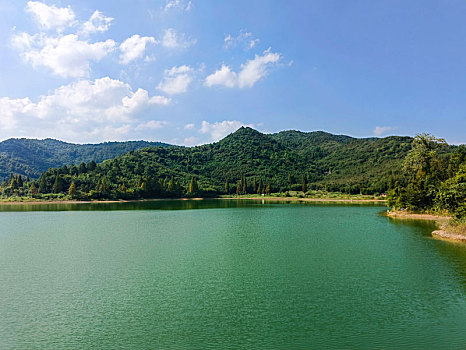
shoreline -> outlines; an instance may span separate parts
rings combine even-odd
[[[436,239],[466,243],[466,236],[448,231],[446,228],[446,224],[453,218],[450,216],[445,216],[433,214],[418,214],[406,212],[396,211],[386,211],[388,212],[384,215],[390,218],[405,220],[424,220],[435,221],[439,228],[431,232],[432,237]]]
[[[356,203],[363,202],[372,203],[370,202],[379,203],[385,203],[387,200],[373,199],[347,199],[325,198],[310,198],[288,197],[227,197],[223,198],[221,197],[205,198],[199,197],[189,198],[183,197],[185,198],[162,198],[144,199],[98,200],[33,200],[11,201],[4,201],[0,200],[0,205],[23,205],[32,204],[36,205],[47,204],[71,204],[116,203],[146,202],[151,201],[165,201],[208,200],[212,199],[217,200],[256,200],[279,201],[320,202],[335,202]]]

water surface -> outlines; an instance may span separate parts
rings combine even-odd
[[[399,222],[377,215],[384,207],[372,205],[344,205],[313,203],[274,203],[255,201],[211,200],[207,201],[167,201],[107,204],[68,204],[17,206],[0,206],[0,349],[302,349],[317,348],[340,349],[466,349],[466,246],[430,239],[433,223]]]

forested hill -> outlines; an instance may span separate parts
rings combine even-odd
[[[101,162],[107,159],[111,159],[133,150],[151,146],[161,146],[165,147],[170,145],[158,142],[137,141],[121,142],[109,142],[97,144],[76,144],[68,143],[52,139],[26,139],[24,138],[18,139],[13,138],[0,142],[0,179],[7,177],[12,173],[36,178],[43,172],[52,167],[60,167],[65,164],[77,164],[90,161]]]
[[[78,198],[129,198],[198,195],[214,195],[224,193],[255,193],[268,187],[271,192],[301,190],[304,181],[308,189],[320,189],[350,193],[371,194],[385,192],[400,171],[402,162],[411,147],[413,139],[409,137],[366,138],[360,139],[321,132],[309,132],[286,131],[274,134],[264,134],[250,128],[242,127],[219,142],[195,147],[150,147],[131,152],[99,164],[86,167],[76,166],[51,169],[43,174],[34,185],[40,193],[67,193],[73,182]],[[451,152],[451,146],[445,146],[444,153]],[[4,193],[15,193],[5,188]]]

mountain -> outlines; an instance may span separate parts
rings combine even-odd
[[[19,174],[36,178],[43,172],[49,168],[92,161],[101,162],[107,159],[111,159],[128,152],[146,147],[155,146],[167,147],[171,145],[158,142],[137,141],[119,142],[108,142],[97,144],[73,144],[51,139],[38,140],[38,139],[13,138],[0,142],[0,179],[10,176],[10,173]]]
[[[323,132],[313,132],[285,131],[274,134],[264,134],[247,127],[243,127],[218,142],[194,147],[149,147],[133,151],[98,164],[96,168],[79,168],[49,169],[35,185],[40,186],[42,193],[57,192],[57,183],[61,191],[66,192],[72,181],[84,198],[128,198],[187,195],[189,186],[194,188],[198,186],[206,193],[216,194],[224,192],[226,181],[231,192],[235,191],[239,180],[247,192],[255,192],[260,181],[263,187],[270,182],[270,191],[301,190],[303,176],[309,188],[350,193],[373,193],[386,191],[396,175],[400,172],[401,164],[412,144],[413,138],[395,136],[380,138],[368,138],[360,139],[342,135],[334,135]]]

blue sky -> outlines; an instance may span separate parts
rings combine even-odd
[[[358,137],[417,134],[425,131],[444,138],[451,143],[466,143],[466,3],[462,1],[330,1],[268,1],[147,0],[121,1],[24,1],[0,0],[0,140],[12,137],[54,138],[77,143],[142,139],[188,145],[217,141],[243,124],[265,132],[293,129],[305,131],[321,130]]]

